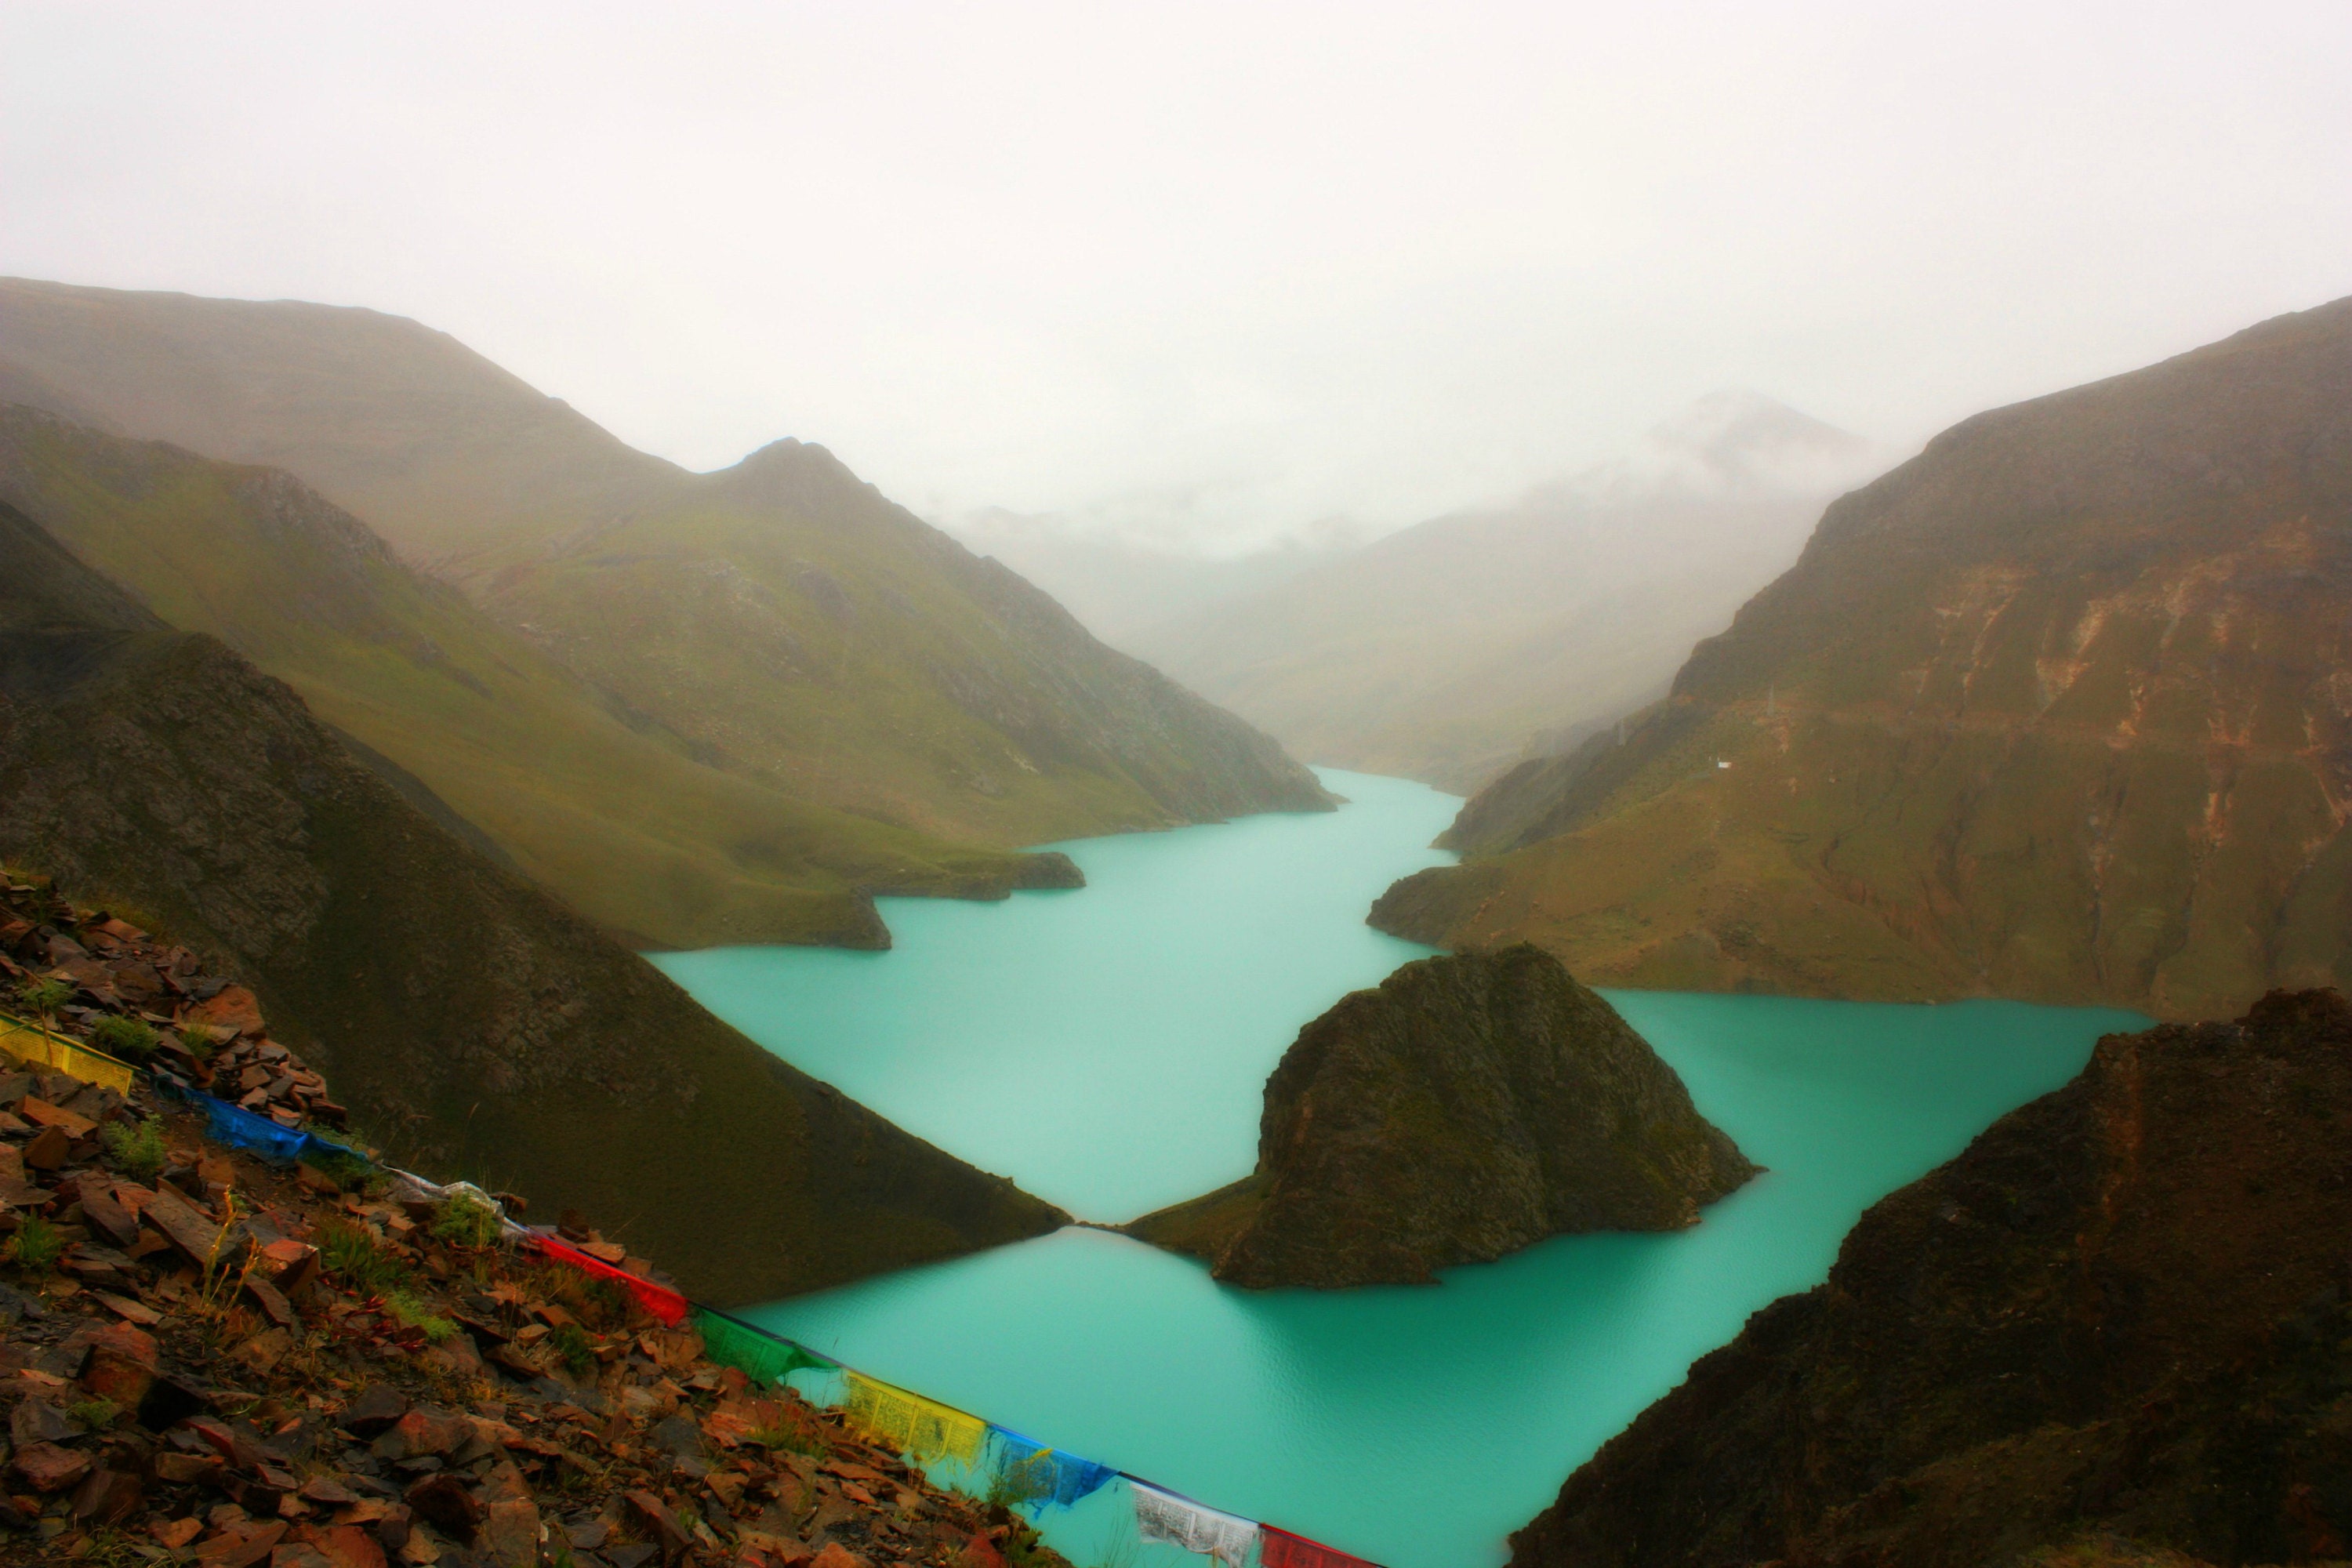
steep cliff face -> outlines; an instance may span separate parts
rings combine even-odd
[[[1983,1564],[2097,1530],[2224,1564],[2343,1558],[2352,1547],[2352,1312],[2343,1238],[2352,1232],[2352,1010],[2336,993],[2273,994],[2237,1024],[2172,1025],[2105,1039],[2074,1083],[2000,1121],[1957,1160],[1874,1205],[1846,1240],[1826,1284],[1769,1307],[1567,1481],[1557,1502],[1513,1539],[1515,1563],[1620,1568],[1784,1562],[1792,1564]]]
[[[723,1302],[799,1291],[1040,1233],[1062,1222],[1060,1212],[921,1142],[755,1047],[583,918],[450,837],[350,755],[292,691],[206,635],[175,631],[83,566],[16,510],[0,504],[0,854],[196,949],[258,993],[274,1028],[330,1076],[359,1125],[403,1163],[469,1174],[553,1207],[576,1206],[666,1259],[689,1289]]]
[[[1045,595],[898,507],[820,447],[784,439],[718,473],[694,474],[633,449],[559,400],[545,396],[439,331],[382,313],[286,301],[245,302],[0,279],[0,382],[124,435],[168,440],[210,458],[282,468],[299,477],[601,695],[622,722],[704,764],[809,805],[971,846],[1000,848],[1264,811],[1328,809],[1315,778],[1265,735],[1089,636]],[[808,858],[755,842],[743,846],[748,867]],[[417,773],[426,770],[382,739],[363,737]],[[621,890],[643,898],[661,885],[646,875]]]
[[[1595,982],[1914,999],[1969,994],[2118,1003],[2179,1017],[2236,1011],[2273,986],[2329,984],[2352,974],[2352,849],[2340,806],[2352,786],[2352,300],[2273,321],[2150,369],[1973,418],[1936,439],[1919,458],[1832,506],[1799,563],[1692,655],[1664,705],[1572,757],[1528,764],[1470,804],[1451,838],[1470,858],[1399,885],[1375,912],[1382,929],[1450,945],[1535,940]]]
[[[1523,945],[1499,952],[1451,955],[1404,965],[1376,989],[1351,994],[1303,1030],[1268,1080],[1257,1172],[1243,1183],[1134,1223],[1139,1237],[1213,1258],[1217,1279],[1255,1288],[1423,1282],[1454,1263],[1492,1260],[1552,1235],[1604,1229],[1664,1230],[1696,1223],[1699,1207],[1736,1189],[1756,1173],[1727,1136],[1698,1115],[1678,1077],[1608,1005],[1541,950]]]

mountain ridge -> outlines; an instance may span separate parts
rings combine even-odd
[[[1568,758],[1528,763],[1468,804],[1449,837],[1468,859],[1398,883],[1375,907],[1381,929],[1451,945],[1533,939],[1601,983],[1920,1000],[1970,994],[2120,1003],[2179,1018],[2231,1012],[2273,987],[2335,984],[2351,970],[2352,847],[2336,805],[2347,789],[2344,614],[2352,588],[2352,300],[2274,319],[2158,365],[1972,417],[1929,443],[1920,456],[1832,505],[1796,564],[1743,606],[1727,632],[1696,647],[1664,703]]]

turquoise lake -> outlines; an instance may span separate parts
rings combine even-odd
[[[1505,1535],[1548,1503],[1570,1471],[1767,1301],[1820,1282],[1845,1233],[1868,1204],[1953,1155],[1997,1116],[2071,1078],[2100,1034],[2145,1024],[2131,1013],[1982,1002],[1925,1007],[1613,991],[1609,998],[1684,1077],[1700,1108],[1769,1171],[1685,1233],[1559,1237],[1496,1264],[1455,1269],[1437,1288],[1249,1294],[1213,1284],[1202,1267],[1102,1231],[1076,1228],[992,1253],[751,1310],[745,1315],[877,1376],[1241,1515],[1277,1524],[1395,1568],[1477,1568],[1503,1561]],[[1363,925],[1369,902],[1400,874],[1449,858],[1426,847],[1460,803],[1413,783],[1323,770],[1345,809],[1065,844],[1090,885],[990,904],[893,899],[883,909],[898,945],[884,954],[777,947],[664,954],[656,961],[714,1011],[762,1044],[929,1140],[1091,1220],[1119,1221],[1233,1180],[1252,1168],[1263,1080],[1299,1026],[1344,994],[1427,952]],[[1167,1547],[1137,1551],[1124,1486],[1045,1520],[1048,1537],[1078,1564],[1202,1563]]]

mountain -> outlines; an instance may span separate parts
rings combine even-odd
[[[1146,644],[1156,629],[1274,586],[1344,554],[1364,542],[1360,528],[1343,518],[1327,519],[1269,544],[1232,553],[1209,555],[1186,548],[1180,535],[1096,525],[1060,514],[1024,514],[991,508],[941,524],[975,552],[993,557],[1052,595],[1105,643],[1129,650]]]
[[[351,755],[292,691],[206,634],[176,630],[82,563],[16,508],[0,503],[0,854],[205,953],[214,970],[249,984],[278,1032],[328,1075],[354,1118],[399,1163],[464,1173],[520,1192],[548,1211],[576,1206],[662,1258],[689,1289],[723,1301],[809,1289],[1041,1233],[1062,1222],[1061,1213],[920,1142],[751,1044],[589,922],[442,831]]]
[[[1467,792],[1530,752],[1560,749],[1659,696],[1695,641],[1722,628],[1741,601],[1790,563],[1829,496],[1880,464],[1872,445],[1753,394],[1719,393],[1653,431],[1624,458],[1498,508],[1448,515],[1401,531],[1257,593],[1135,635],[1129,646],[1214,700],[1227,705],[1313,762],[1413,777]]]
[[[2352,1532],[2352,1331],[2340,1241],[2352,1223],[2352,1008],[2335,992],[2271,994],[2241,1020],[2106,1037],[2074,1083],[2001,1119],[1952,1162],[1875,1205],[1847,1237],[1825,1284],[1768,1307],[1568,1479],[1554,1504],[1511,1539],[1517,1568],[1711,1568],[1726,1564],[2280,1563],[2343,1559]]]
[[[1467,805],[1448,838],[1465,862],[1400,882],[1375,907],[1376,925],[1447,945],[1536,941],[1595,984],[1911,999],[1980,994],[2058,1002],[2109,1001],[2174,1017],[2226,1016],[2272,988],[2336,984],[2352,974],[2352,844],[2341,803],[2352,797],[2352,299],[2272,321],[2159,365],[1971,418],[1936,438],[1920,456],[1830,508],[1798,563],[1690,657],[1665,703],[1570,757],[1527,762]]]
[[[1091,637],[1047,596],[892,504],[819,447],[781,440],[720,473],[696,475],[639,452],[439,332],[377,312],[290,302],[241,302],[0,280],[0,373],[25,395],[61,398],[79,419],[226,460],[287,468],[571,673],[625,722],[690,759],[801,801],[964,843],[1001,847],[1269,810],[1327,808],[1329,798],[1275,742]],[[429,778],[415,754],[370,741],[402,765]]]
[[[428,799],[588,917],[635,940],[677,946],[753,941],[821,941],[868,947],[887,943],[869,895],[878,891],[1003,898],[1015,886],[1067,885],[1076,878],[1060,860],[959,844],[796,800],[756,781],[711,767],[446,585],[408,568],[356,520],[282,471],[213,462],[166,444],[107,436],[23,405],[0,405],[0,497],[32,515],[84,561],[128,587],[177,627],[211,633],[293,688],[388,778],[419,780]]]
[[[1250,1288],[1434,1282],[1439,1269],[1500,1258],[1552,1236],[1599,1230],[1672,1230],[1698,1223],[1698,1207],[1728,1194],[1758,1173],[1726,1135],[1697,1114],[1678,1075],[1602,1000],[1541,950],[1524,944],[1497,952],[1444,955],[1403,965],[1375,988],[1352,993],[1303,1028],[1267,1081],[1257,1170],[1243,1182],[1126,1226],[1137,1237],[1209,1258],[1215,1279]]]

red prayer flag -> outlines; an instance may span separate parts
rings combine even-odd
[[[681,1293],[656,1284],[591,1256],[553,1237],[540,1234],[536,1238],[539,1248],[549,1257],[591,1274],[612,1279],[624,1287],[646,1310],[671,1328],[680,1327],[688,1318],[690,1303]]]
[[[1271,1526],[1260,1525],[1260,1568],[1377,1568],[1366,1560],[1346,1553]]]

